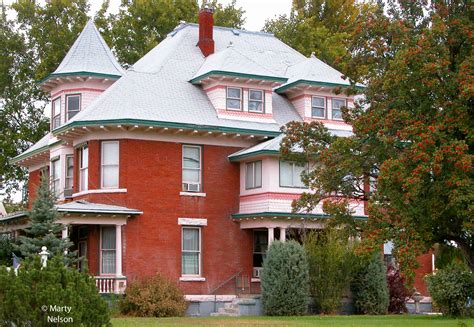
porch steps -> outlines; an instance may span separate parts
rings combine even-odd
[[[241,316],[240,307],[239,305],[254,305],[256,301],[253,298],[249,297],[238,297],[232,300],[232,302],[226,303],[225,303],[223,308],[219,308],[218,311],[210,314],[211,316],[220,317],[236,317]]]

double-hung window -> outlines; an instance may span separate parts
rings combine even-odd
[[[77,114],[80,110],[80,106],[81,98],[80,94],[77,94],[73,95],[67,95],[66,97],[67,111],[67,116],[68,120],[69,120]]]
[[[201,227],[182,227],[182,275],[201,276]]]
[[[325,118],[326,116],[325,98],[313,96],[312,98],[311,105],[311,114],[313,118]]]
[[[101,144],[101,188],[119,188],[119,141],[103,141]]]
[[[57,128],[61,125],[61,98],[59,97],[55,99],[54,99],[52,103],[52,125],[51,123],[52,130],[56,129]]]
[[[264,113],[264,91],[262,90],[256,90],[250,89],[248,95],[249,99],[248,100],[248,111],[251,112]]]
[[[79,149],[79,191],[84,191],[88,190],[88,148],[89,147],[85,146]]]
[[[51,161],[51,180],[52,192],[57,198],[60,194],[60,178],[61,174],[60,163],[60,159],[58,158]]]
[[[342,115],[341,108],[345,106],[346,106],[346,101],[345,99],[341,99],[333,98],[332,101],[332,118],[338,120],[342,120]]]
[[[268,247],[268,234],[266,230],[255,230],[253,236],[254,241],[253,244],[253,267],[263,267],[263,262],[265,258]]]
[[[101,226],[101,274],[116,274],[116,227],[113,225],[109,226]]]
[[[246,164],[246,189],[250,189],[263,187],[262,186],[262,161],[254,161],[256,162],[251,162]]]
[[[227,87],[226,92],[226,105],[227,109],[232,110],[242,110],[242,89],[240,88],[231,87]]]
[[[66,158],[66,163],[65,182],[65,189],[71,190],[73,187],[73,177],[74,163],[74,159],[73,155],[67,155]]]
[[[183,145],[182,154],[182,190],[186,192],[199,192],[202,190],[201,175],[201,147],[199,146]]]
[[[307,172],[309,166],[305,163],[301,163],[285,161],[280,161],[280,186],[283,187],[304,188],[306,187],[303,182],[301,176],[302,172]]]

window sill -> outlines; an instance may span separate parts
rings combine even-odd
[[[202,197],[206,197],[206,193],[190,192],[180,192],[180,196],[187,196]]]
[[[206,281],[206,279],[205,277],[189,276],[182,276],[178,279],[181,281],[186,282],[202,282]]]
[[[88,194],[105,193],[126,193],[127,191],[127,189],[96,189],[92,190],[87,190],[72,194],[72,197],[74,197]]]
[[[260,283],[261,281],[261,279],[259,278],[251,278],[251,282],[256,283]]]

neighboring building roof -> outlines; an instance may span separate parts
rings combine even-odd
[[[118,78],[123,75],[124,71],[114,56],[95,26],[92,20],[89,20],[85,27],[68,52],[58,67],[53,73],[49,75],[47,79],[53,77],[69,75],[77,75],[96,76],[114,78]]]
[[[10,213],[5,216],[1,217],[0,218],[0,224],[5,223],[18,219],[22,218],[27,217],[27,212],[25,211],[17,211],[19,212]]]
[[[271,80],[284,82],[288,79],[277,75],[254,60],[248,55],[237,50],[233,45],[229,45],[228,48],[213,54],[207,57],[203,64],[190,81],[195,84],[204,78],[211,75],[235,76],[267,80]]]
[[[138,210],[120,206],[114,205],[110,205],[94,203],[82,200],[81,200],[60,204],[56,206],[56,207],[59,212],[78,213],[89,213],[112,214],[119,214],[136,215],[143,214],[143,212]]]
[[[3,217],[7,215],[7,213],[3,204],[4,203],[0,201],[0,217]]]

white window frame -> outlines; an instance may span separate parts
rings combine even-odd
[[[248,105],[247,103],[248,108],[248,112],[256,113],[260,113],[264,114],[265,112],[265,92],[264,90],[256,89],[249,89],[248,92]],[[252,100],[250,97],[250,95],[252,91],[261,92],[262,94],[262,100]],[[257,110],[251,110],[250,107],[250,102],[257,102],[262,104],[262,109],[261,111]]]
[[[66,114],[67,120],[70,120],[72,117],[70,117],[69,112],[70,114],[68,98],[77,97],[79,98],[79,106],[78,110],[73,110],[74,114],[73,117],[81,111],[82,99],[82,97],[80,93],[78,94],[67,94],[65,97]]]
[[[65,156],[65,166],[64,164],[65,170],[65,174],[64,172],[65,180],[65,185],[64,183],[65,189],[69,189],[72,190],[74,186],[74,177],[73,179],[74,173],[74,156],[71,154]],[[68,175],[68,163],[69,159],[72,159],[72,175]],[[68,180],[70,181],[70,185],[68,185]]]
[[[312,96],[311,99],[311,117],[314,118],[320,118],[325,119],[327,116],[327,101],[325,97],[319,96]],[[314,98],[323,99],[324,106],[322,107],[317,106],[313,106],[313,100]],[[313,108],[319,109],[323,109],[323,116],[317,116],[313,115]]]
[[[51,119],[51,130],[53,130],[61,126],[61,97],[58,97],[54,99],[53,98],[51,106],[52,110]],[[56,108],[56,102],[59,102],[59,108]]]
[[[88,190],[88,172],[89,154],[89,150],[87,145],[85,145],[79,148],[79,152],[79,192],[86,191]],[[84,151],[87,150],[87,166],[83,166],[83,159]]]
[[[294,182],[295,174],[295,167],[297,163],[298,162],[292,161],[286,161],[280,160],[279,163],[279,186],[283,188],[292,188],[307,189],[307,187],[305,186],[296,186]],[[292,166],[292,185],[283,185],[281,176],[282,162],[290,163]],[[306,163],[306,167],[305,169],[307,173],[309,170],[309,165],[310,164]],[[299,176],[300,178],[302,177],[300,176]]]
[[[52,160],[51,161],[51,170],[50,168],[51,176],[51,186],[52,192],[56,197],[60,197],[61,183],[61,172],[60,168],[61,166],[60,157],[57,157]],[[59,172],[55,170],[57,169],[55,168],[59,168]]]
[[[243,109],[243,89],[240,87],[226,87],[226,108],[227,110],[236,111],[242,111]],[[235,108],[229,108],[227,102],[227,100],[239,100],[240,104],[240,108],[239,109]],[[240,90],[240,96],[239,98],[229,97],[229,89],[236,89]]]
[[[247,162],[245,165],[245,189],[247,190],[261,188],[262,186],[262,182],[263,178],[262,173],[263,175],[263,165],[262,160],[256,160],[258,161]],[[248,175],[247,177],[248,171],[248,167],[252,165],[252,186],[247,185],[247,181]],[[255,172],[256,172],[257,163],[260,163],[260,185],[257,185],[256,176]]]
[[[182,191],[185,192],[190,192],[197,193],[202,192],[203,188],[202,177],[202,160],[203,162],[202,153],[202,146],[197,145],[193,145],[183,144],[182,147]],[[199,168],[185,168],[184,165],[184,149],[187,148],[198,148],[199,150]],[[199,186],[197,191],[191,191],[184,189],[184,184],[187,183],[196,183],[193,181],[186,181],[183,176],[184,170],[198,170],[199,172],[199,180],[198,182]]]
[[[201,277],[202,275],[202,228],[197,226],[188,225],[186,226],[182,226],[181,231],[181,276],[186,277]],[[186,250],[186,251],[183,249],[184,245],[184,230],[186,229],[197,229],[198,231],[199,243],[198,241],[199,246],[199,250],[197,251],[192,251]],[[198,253],[198,274],[184,274],[183,267],[183,254],[185,253]]]
[[[117,189],[119,188],[120,180],[120,145],[119,141],[102,141],[101,144],[101,171],[100,169],[101,177],[101,189]],[[116,164],[104,164],[104,144],[117,144],[118,150],[118,163]],[[115,186],[104,186],[104,168],[106,168],[107,167],[117,167],[117,185]]]
[[[114,243],[115,248],[113,249],[103,249],[102,244],[103,244],[102,239],[103,241],[103,228],[106,227],[113,229],[112,228],[116,229],[115,225],[100,225],[100,257],[99,268],[100,276],[116,276],[117,266],[116,266],[115,267],[115,272],[104,273],[103,270],[103,251],[114,251],[115,253],[115,265],[117,264],[116,258],[117,254],[116,241],[116,239]],[[117,237],[117,235],[114,236]]]
[[[331,101],[331,116],[333,120],[337,120],[342,121],[342,113],[340,109],[334,109],[334,100],[340,100],[344,101],[344,105],[343,103],[342,107],[347,107],[347,99],[341,98],[332,98]],[[341,118],[335,118],[334,115],[334,111],[338,111],[341,112]]]

